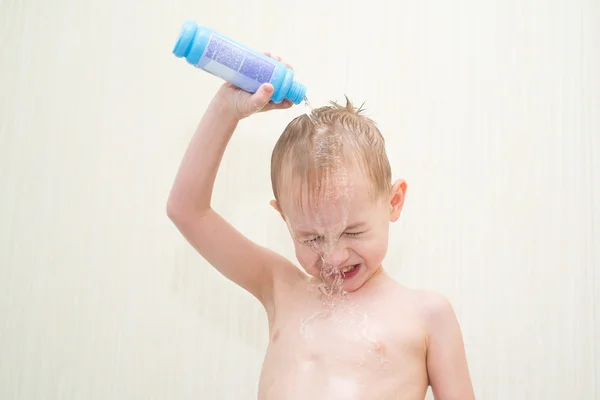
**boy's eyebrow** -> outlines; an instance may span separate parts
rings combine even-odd
[[[357,222],[347,227],[346,229],[349,230],[355,229],[361,227],[366,224],[363,222]]]
[[[317,233],[313,231],[313,232],[305,230],[299,230],[295,233],[299,236],[312,236],[317,234]]]

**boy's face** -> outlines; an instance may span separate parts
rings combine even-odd
[[[388,248],[389,223],[398,220],[402,207],[407,184],[402,181],[396,182],[387,197],[374,200],[369,196],[369,182],[366,177],[349,171],[343,179],[332,180],[322,195],[309,201],[308,193],[290,191],[291,196],[301,196],[299,201],[282,200],[282,204],[272,203],[286,221],[294,242],[297,259],[306,272],[313,276],[323,278],[326,282],[341,285],[341,289],[350,292],[357,290],[379,270]]]

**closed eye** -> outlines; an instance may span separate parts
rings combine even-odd
[[[316,237],[309,239],[303,241],[304,244],[313,244],[318,242],[322,240],[324,238],[321,236],[317,236],[319,237]],[[365,233],[366,232],[345,232],[344,235],[351,237],[356,237],[361,235]]]
[[[317,237],[303,241],[303,243],[308,244],[316,243],[317,242],[321,240],[321,236],[320,236],[318,237]]]
[[[345,234],[348,236],[352,237],[361,235],[365,233],[366,232],[346,232]]]

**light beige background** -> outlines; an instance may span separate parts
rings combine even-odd
[[[166,217],[165,203],[178,163],[196,124],[220,81],[190,66],[170,53],[183,20],[193,18],[253,47],[280,54],[294,65],[315,107],[348,94],[358,104],[363,102],[386,136],[395,175],[407,179],[410,189],[401,222],[392,226],[391,247],[385,266],[396,279],[410,286],[442,291],[453,301],[463,329],[477,399],[498,400],[538,399],[543,400],[600,399],[600,4],[597,0],[505,1],[252,1],[21,1],[0,1],[0,328],[0,399],[253,399],[267,338],[266,316],[253,298],[212,270],[182,238]],[[300,106],[287,111],[254,117],[241,125],[225,155],[215,192],[215,207],[247,236],[294,258],[285,227],[268,203],[270,199],[269,154],[286,122],[306,109]]]

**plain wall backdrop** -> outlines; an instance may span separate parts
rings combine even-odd
[[[470,368],[478,400],[600,400],[600,6],[597,0],[396,1],[318,0],[286,2],[272,0],[174,1],[11,0],[0,2],[0,366],[0,399],[80,399],[254,399],[267,339],[267,318],[257,301],[214,271],[185,241],[165,215],[166,199],[182,155],[204,110],[221,81],[170,54],[183,21],[191,18],[261,51],[272,51],[293,64],[313,106],[348,97],[365,107],[385,135],[395,177],[408,181],[408,194],[401,220],[392,226],[390,250],[384,265],[393,277],[408,286],[440,291],[451,299],[462,326]],[[272,148],[287,122],[307,109],[302,105],[284,111],[255,116],[242,122],[225,155],[215,188],[214,207],[248,237],[295,259],[284,223],[270,206],[269,160]]]

